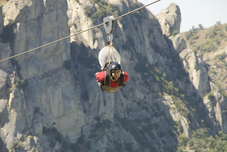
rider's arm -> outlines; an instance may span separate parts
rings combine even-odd
[[[97,81],[98,82],[99,82],[103,83],[105,78],[105,72],[107,71],[103,71],[95,74]]]
[[[125,76],[124,83],[129,80],[129,76],[128,75],[125,71],[124,74]]]

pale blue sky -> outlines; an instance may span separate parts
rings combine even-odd
[[[176,4],[180,7],[181,13],[181,25],[180,32],[183,32],[188,31],[193,28],[191,27],[193,26],[196,28],[200,24],[202,24],[204,28],[207,28],[216,24],[217,21],[221,21],[221,24],[226,23],[227,23],[227,0],[162,0],[160,1],[147,7],[154,15],[157,15],[160,11],[161,10],[167,8],[171,3],[175,3]],[[140,2],[144,4],[145,5],[154,1],[156,0],[137,0]]]

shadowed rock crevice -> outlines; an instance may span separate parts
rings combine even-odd
[[[1,138],[0,139],[0,151],[3,152],[8,152],[8,148],[7,150],[6,146]]]

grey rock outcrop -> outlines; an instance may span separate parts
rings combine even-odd
[[[2,34],[3,30],[3,20],[2,7],[4,6],[0,5],[0,34]]]
[[[210,87],[208,79],[208,72],[205,66],[204,67],[203,56],[202,54],[198,56],[197,56],[195,52],[194,52],[189,48],[188,48],[184,50],[180,53],[180,56],[183,61],[184,68],[188,71],[190,79],[190,80],[193,84],[197,91],[199,95],[202,95],[209,91],[210,91]]]
[[[0,69],[0,97],[4,95],[6,93],[7,87],[7,81],[8,83],[7,78],[7,73],[4,71]]]
[[[12,51],[10,47],[10,44],[9,43],[5,43],[4,45],[4,43],[0,43],[0,51],[1,49],[0,54],[0,58],[1,60],[9,57],[12,55]],[[3,61],[0,65],[0,69],[2,69],[2,70],[7,72],[8,73],[9,73],[13,71],[13,67],[10,60],[6,60],[8,61]]]
[[[172,41],[174,48],[175,49],[177,53],[179,53],[184,50],[187,46],[186,47],[186,42],[183,37],[179,34],[178,34],[174,37],[170,37],[170,38]]]
[[[8,25],[8,24],[20,22],[24,22],[28,20],[34,20],[41,16],[43,12],[44,6],[44,2],[39,0],[26,0],[20,1],[14,0],[10,0],[4,5],[3,10],[5,16],[4,19],[4,26]],[[46,13],[50,10],[54,8],[54,5],[48,1],[46,1],[45,4],[46,4],[46,8],[50,7],[50,9],[45,9]],[[56,3],[55,5],[57,5]]]
[[[174,104],[173,99],[170,97],[172,96],[166,95],[165,94],[164,99],[168,102],[164,102],[169,105],[169,108],[170,106],[172,110],[170,110],[170,114],[172,117],[174,121],[179,122],[180,122],[183,129],[182,133],[186,136],[189,137],[191,132],[190,126],[189,126],[188,122],[184,116],[182,116],[180,112],[179,112]]]
[[[212,91],[204,97],[203,101],[207,108],[209,115],[210,118],[215,127],[214,132],[218,130],[219,126],[223,132],[223,133],[227,133],[227,122],[225,118],[227,117],[227,112],[226,114],[227,106],[227,101],[224,96],[223,96],[221,92],[217,87],[213,87]],[[214,84],[210,84],[213,86],[214,86]]]
[[[173,3],[172,3],[165,9],[161,10],[159,14],[156,15],[158,16],[156,16],[159,21],[159,23],[160,23],[163,34],[168,35],[166,36],[170,36],[174,30],[178,30],[176,31],[180,32],[181,15],[180,9],[178,8],[180,7]]]

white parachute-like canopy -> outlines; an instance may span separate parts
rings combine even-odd
[[[101,64],[101,69],[103,69],[105,65],[105,63],[112,62],[118,62],[120,65],[121,59],[120,54],[118,52],[113,46],[109,45],[107,46],[106,46],[102,49],[101,50],[99,53],[98,58],[100,66]]]

